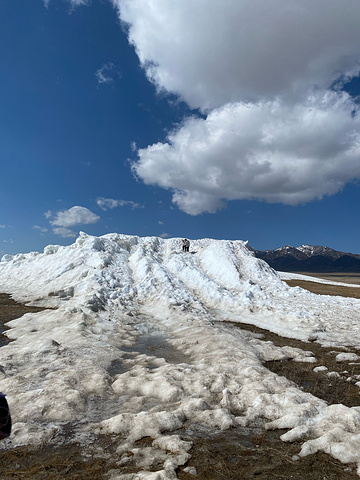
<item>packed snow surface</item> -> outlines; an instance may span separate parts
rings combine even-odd
[[[289,288],[266,263],[254,257],[245,242],[204,239],[192,241],[189,254],[181,251],[181,239],[144,238],[114,234],[92,237],[82,233],[74,244],[68,247],[48,246],[43,252],[3,257],[0,263],[0,291],[11,295],[17,300],[48,308],[42,312],[27,314],[8,323],[6,334],[12,342],[0,348],[0,390],[8,394],[14,425],[12,437],[1,444],[1,448],[22,445],[41,445],[45,442],[81,442],[85,447],[104,435],[112,434],[116,442],[119,465],[124,465],[130,458],[139,465],[139,473],[124,475],[113,471],[111,479],[174,479],[176,467],[189,461],[191,442],[182,440],[181,432],[185,429],[196,437],[203,432],[260,424],[269,429],[288,429],[282,437],[284,441],[303,440],[300,456],[322,450],[345,462],[358,462],[360,473],[360,408],[333,405],[302,391],[289,381],[269,371],[261,362],[290,358],[299,361],[316,362],[310,352],[288,347],[279,347],[233,325],[244,323],[256,325],[286,337],[315,341],[327,346],[357,347],[360,330],[360,301],[354,299],[315,295],[299,288]],[[134,443],[145,436],[152,439],[152,446],[140,447]],[[148,471],[155,458],[164,467],[155,474]],[[339,356],[338,361],[356,360],[357,355]]]

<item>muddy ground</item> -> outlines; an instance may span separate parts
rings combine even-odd
[[[0,347],[10,341],[2,334],[6,328],[5,324],[11,320],[15,319],[20,317],[26,313],[35,312],[39,312],[45,309],[38,307],[27,306],[23,304],[14,301],[9,295],[0,292]]]
[[[211,436],[203,432],[194,440],[192,431],[185,428],[176,433],[186,440],[193,440],[191,458],[187,464],[179,468],[178,475],[179,480],[248,480],[252,479],[269,480],[359,480],[354,465],[344,465],[327,455],[320,453],[302,458],[297,457],[301,447],[299,443],[285,443],[280,440],[281,431],[264,431],[259,424],[247,429],[236,428],[223,432],[213,432]],[[107,472],[113,469],[120,473],[131,473],[137,471],[136,467],[130,463],[123,467],[119,466],[113,440],[111,436],[101,438],[90,453],[77,444],[47,445],[40,449],[32,450],[26,447],[11,448],[0,452],[0,480],[15,479],[53,480],[67,479],[72,480],[97,480],[108,478]],[[336,362],[335,357],[339,350],[323,348],[315,343],[307,343],[278,336],[269,332],[250,325],[236,324],[237,328],[249,330],[258,334],[265,341],[270,341],[279,346],[287,345],[312,351],[318,360],[317,364],[302,363],[289,361],[267,362],[266,367],[280,375],[285,376],[305,390],[331,403],[342,403],[348,406],[360,405],[359,388],[345,379],[352,375],[360,375],[360,366]],[[7,296],[0,293],[0,330],[4,323],[29,311],[39,311],[33,308],[17,304]],[[335,287],[321,284],[321,292],[314,282],[298,282],[292,283],[320,294],[354,296],[358,294],[357,289],[350,287]],[[313,368],[318,365],[326,365],[329,370],[339,372],[339,377],[330,379],[325,373],[314,373]],[[151,439],[140,440],[139,445],[151,444]],[[6,343],[6,338],[0,334],[0,345]],[[154,464],[151,469],[156,472],[162,466]],[[195,467],[191,474],[186,467]]]

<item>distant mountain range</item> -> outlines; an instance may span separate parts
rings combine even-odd
[[[262,251],[254,250],[256,257],[263,259],[273,268],[278,271],[297,272],[322,272],[326,273],[335,272],[360,272],[360,255],[338,251],[328,247],[307,245],[302,245],[298,247],[287,246],[271,250]]]

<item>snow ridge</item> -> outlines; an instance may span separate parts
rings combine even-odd
[[[12,294],[15,299],[46,307],[46,311],[26,315],[8,323],[7,336],[13,341],[0,349],[0,390],[7,392],[14,419],[14,431],[11,439],[0,446],[36,444],[66,441],[67,435],[89,447],[96,436],[113,433],[123,464],[130,455],[138,463],[142,478],[154,478],[146,471],[154,460],[163,462],[164,467],[157,478],[164,479],[176,478],[175,469],[189,459],[190,444],[172,432],[191,423],[193,429],[224,429],[238,425],[246,426],[261,419],[267,428],[289,428],[283,440],[303,438],[305,432],[316,432],[318,442],[305,442],[301,454],[312,453],[320,449],[332,451],[329,433],[334,424],[353,435],[347,435],[343,453],[350,447],[359,453],[360,412],[341,406],[328,407],[325,402],[301,391],[285,379],[270,372],[262,364],[263,359],[294,358],[304,361],[315,361],[309,353],[261,342],[242,330],[229,327],[226,321],[250,323],[286,336],[306,340],[310,337],[326,345],[355,345],[359,333],[360,301],[335,297],[319,297],[301,289],[288,287],[266,263],[254,257],[246,242],[206,239],[192,240],[190,253],[181,252],[181,240],[111,234],[95,238],[82,233],[75,243],[69,247],[49,246],[42,252],[3,257],[0,263],[0,291]],[[144,450],[134,449],[134,442],[145,436],[153,438],[153,446]],[[163,350],[143,347],[152,342],[161,342]],[[326,428],[321,426],[321,418],[327,418]],[[360,453],[351,460],[360,462]],[[338,458],[346,458],[340,451]]]

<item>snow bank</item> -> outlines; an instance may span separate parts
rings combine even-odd
[[[244,331],[230,326],[227,321],[252,324],[286,336],[306,340],[310,338],[326,345],[356,345],[360,327],[360,302],[353,299],[317,296],[298,288],[289,288],[266,263],[254,257],[245,242],[204,239],[191,241],[191,253],[181,252],[181,239],[165,239],[112,234],[93,238],[83,233],[70,247],[49,246],[42,252],[4,257],[0,263],[0,291],[9,293],[16,299],[48,308],[43,312],[25,315],[8,323],[7,336],[13,341],[0,349],[0,390],[7,393],[14,420],[14,431],[10,440],[2,443],[1,447],[77,440],[87,446],[95,436],[114,434],[121,465],[135,459],[139,469],[139,474],[125,476],[112,472],[112,478],[176,479],[175,468],[188,460],[191,445],[174,432],[191,425],[192,430],[223,430],[236,425],[248,426],[261,418],[266,428],[288,428],[283,440],[304,439],[301,456],[322,449],[344,461],[360,462],[358,439],[360,432],[360,414],[357,408],[327,406],[325,402],[298,389],[291,383],[267,370],[262,364],[263,360],[291,358],[300,361],[315,361],[311,353],[288,347],[281,348],[258,340]],[[135,441],[150,436],[152,445],[140,448],[135,446]],[[159,472],[149,473],[150,465],[157,460],[165,467]]]
[[[310,275],[298,274],[291,272],[278,272],[279,275],[282,280],[299,280],[318,283],[330,285],[343,286],[356,288],[360,288],[360,285],[352,283],[337,282],[332,280],[328,280],[317,277],[313,277]]]

